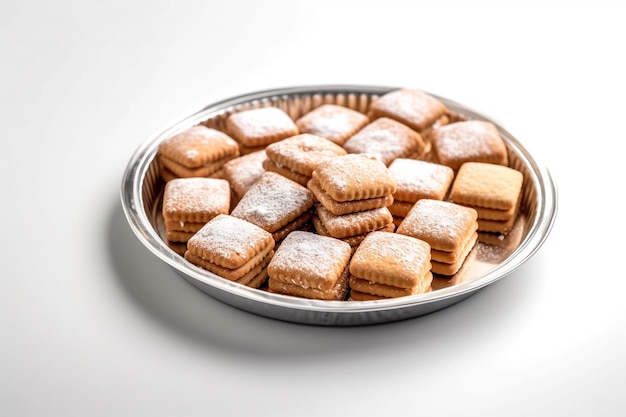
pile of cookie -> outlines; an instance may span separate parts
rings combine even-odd
[[[492,122],[466,119],[452,112],[437,98],[413,89],[397,89],[374,99],[366,114],[338,104],[322,104],[294,120],[283,110],[271,106],[241,110],[229,115],[222,130],[198,124],[165,140],[158,146],[157,161],[165,184],[162,208],[166,242],[191,264],[243,285],[285,295],[326,300],[377,300],[430,292],[433,277],[451,278],[473,258],[469,255],[476,251],[479,232],[504,237],[512,230],[518,214],[524,175],[511,167],[505,142]]]

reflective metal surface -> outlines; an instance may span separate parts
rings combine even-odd
[[[294,120],[323,103],[340,104],[365,113],[373,99],[398,87],[330,85],[297,87],[251,93],[214,103],[164,128],[146,139],[131,157],[123,177],[121,189],[122,205],[130,226],[140,241],[158,258],[168,264],[185,279],[214,298],[246,311],[277,319],[300,323],[337,326],[375,324],[406,319],[433,312],[459,302],[488,285],[506,276],[530,258],[541,246],[549,234],[557,213],[557,194],[555,185],[547,169],[536,161],[516,138],[495,122],[508,148],[510,165],[524,174],[523,190],[519,213],[514,230],[504,239],[495,239],[489,234],[481,235],[480,241],[461,270],[451,278],[435,277],[432,293],[387,300],[359,302],[355,301],[325,301],[305,299],[275,294],[251,288],[229,281],[191,264],[169,247],[163,236],[162,218],[160,214],[161,195],[164,184],[160,177],[155,157],[161,141],[196,124],[202,123],[210,127],[224,129],[225,120],[232,113],[244,109],[271,105],[284,109]],[[432,94],[447,105],[451,110],[467,119],[490,120],[454,101]]]

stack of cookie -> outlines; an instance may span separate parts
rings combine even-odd
[[[280,242],[287,234],[302,227],[311,217],[313,213],[312,208],[315,202],[315,197],[311,191],[297,183],[279,174],[269,171],[264,173],[244,195],[232,211],[231,215],[254,224],[271,233],[276,243]]]
[[[251,223],[229,215],[222,214],[217,216],[200,229],[187,243],[188,248],[184,256],[188,261],[217,275],[232,281],[255,288],[260,287],[267,279],[267,267],[274,253],[274,240],[270,233]]]
[[[159,146],[157,156],[162,178],[166,181],[176,178],[199,177],[220,177],[222,168],[225,163],[239,155],[239,146],[235,140],[220,131],[200,125],[196,125],[162,142]]]
[[[266,149],[267,159],[263,161],[263,166],[266,170],[278,173],[306,187],[309,180],[311,179],[312,173],[319,163],[327,159],[337,156],[345,155],[347,153],[345,149],[329,140],[322,137],[311,134],[300,134],[268,145]]]
[[[166,183],[163,196],[162,214],[164,219],[165,234],[170,247],[179,253],[183,253],[186,248],[185,243],[210,220],[220,214],[228,214],[230,207],[230,199],[231,195],[228,181],[221,179],[195,177],[193,178],[175,178]]]
[[[519,205],[523,181],[523,174],[515,169],[495,164],[475,162],[467,162],[460,167],[451,189],[449,199],[453,202],[474,208],[478,213],[478,231],[496,233],[503,235],[508,234],[513,228]]]
[[[314,171],[308,186],[319,202],[316,206],[316,216],[313,220],[315,228],[319,234],[330,236],[339,239],[350,239],[351,246],[356,246],[369,233],[375,230],[393,230],[393,218],[388,208],[393,201],[392,195],[396,189],[396,185],[386,166],[377,158],[360,154],[349,154],[326,160],[320,163]]]
[[[428,292],[430,288],[433,278],[431,271],[431,253],[429,244],[421,240],[403,235],[392,233],[373,232],[366,237],[356,250],[350,262],[350,299],[358,301],[374,300],[399,297]]]
[[[427,242],[431,248],[432,273],[449,276],[454,274],[460,269],[471,250],[475,247],[477,240],[477,214],[475,209],[445,201],[425,199],[421,199],[415,204],[406,217],[398,227],[396,233],[413,237]]]
[[[348,268],[351,252],[350,246],[346,243],[339,240],[303,231],[294,231],[288,235],[277,250],[268,267],[269,282],[269,291],[288,295],[325,300],[345,300],[348,290]]]
[[[428,199],[443,200],[446,196],[454,177],[454,171],[449,167],[435,163],[412,159],[398,158],[393,161],[389,167],[389,172],[394,179],[397,185],[396,191],[393,195],[394,200],[389,209],[394,217],[394,224],[399,225],[416,202],[421,199]]]

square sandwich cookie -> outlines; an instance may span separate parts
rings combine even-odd
[[[294,231],[287,236],[277,250],[268,267],[269,282],[269,291],[293,296],[326,300],[345,300],[348,290],[348,268],[351,252],[350,245],[339,240],[303,231]]]
[[[300,133],[308,133],[323,137],[339,145],[343,145],[348,138],[354,134],[368,123],[369,119],[366,115],[359,112],[343,106],[332,104],[323,104],[298,119],[296,123]]]
[[[476,120],[471,120],[453,123],[434,129],[431,136],[436,161],[457,171],[464,162],[483,162],[507,166],[508,162],[508,155],[505,143],[494,124],[486,121]]]
[[[394,200],[389,209],[398,225],[417,201],[421,199],[427,199],[444,200],[454,178],[454,171],[449,167],[435,163],[418,160],[402,158],[398,158],[389,165],[389,171],[396,183],[397,187],[396,192],[392,195]]]
[[[191,263],[224,278],[255,288],[260,287],[267,279],[267,267],[274,253],[273,249],[275,244],[271,234],[257,226],[244,220],[229,215],[221,214],[211,220],[189,239],[184,257]]]
[[[506,235],[513,227],[517,214],[520,201],[523,182],[523,174],[515,169],[499,165],[486,163],[468,162],[461,166],[453,183],[450,192],[449,199],[455,203],[474,208],[478,213],[478,230],[482,232],[492,232]]]
[[[345,149],[325,138],[311,134],[300,134],[268,145],[266,149],[267,159],[263,162],[263,166],[266,170],[276,172],[304,186],[306,186],[311,177],[313,172],[319,163],[330,158],[347,154]]]
[[[286,112],[276,107],[266,107],[246,110],[230,115],[226,121],[227,132],[244,147],[249,148],[258,148],[294,135],[298,134],[298,128]]]
[[[235,140],[220,131],[200,125],[196,125],[163,141],[159,146],[157,156],[162,176],[165,181],[179,177],[209,177],[220,171],[225,163],[239,155],[239,146]]]
[[[421,199],[413,207],[398,227],[396,233],[413,237],[427,242],[431,246],[432,272],[437,274],[450,276],[455,274],[462,266],[467,256],[477,242],[477,214],[474,209],[445,201],[425,199]]]
[[[421,132],[430,127],[438,120],[447,114],[448,110],[444,103],[431,95],[412,89],[398,89],[385,94],[375,100],[372,104],[368,116],[373,120],[382,117],[388,117],[406,125],[417,132]]]
[[[326,160],[320,163],[313,172],[311,181],[307,184],[325,208],[335,214],[345,214],[353,212],[388,206],[392,201],[392,195],[396,190],[396,185],[387,168],[378,158],[361,154],[349,154]]]
[[[431,256],[430,246],[424,241],[411,237],[393,233],[373,232],[366,237],[356,250],[350,262],[349,270],[351,275],[349,283],[351,290],[350,298],[357,301],[377,299],[393,298],[427,292],[433,279],[430,260]]]
[[[276,242],[284,238],[288,233],[301,227],[310,219],[313,213],[312,209],[315,202],[315,198],[311,191],[297,183],[279,174],[266,171],[242,198],[232,211],[231,215],[254,224],[271,233]]]
[[[387,167],[395,158],[403,158],[410,157],[421,158],[426,152],[426,145],[420,134],[403,124],[387,117],[381,117],[368,124],[345,142],[343,146],[349,153],[356,154],[362,153],[372,155],[378,157]]]
[[[186,242],[209,221],[220,214],[228,214],[230,207],[230,188],[227,180],[208,178],[195,177],[193,178],[175,178],[166,183],[163,196],[162,212],[167,240],[171,242]]]

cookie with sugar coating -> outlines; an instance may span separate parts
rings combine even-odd
[[[336,144],[343,145],[347,139],[355,133],[369,122],[369,118],[364,114],[346,107],[334,104],[323,104],[299,118],[296,123],[301,133],[308,133],[323,137]]]
[[[254,148],[272,143],[299,134],[298,128],[286,112],[276,107],[263,107],[254,109],[244,110],[230,115],[226,121],[226,127],[230,136],[247,148]]]

